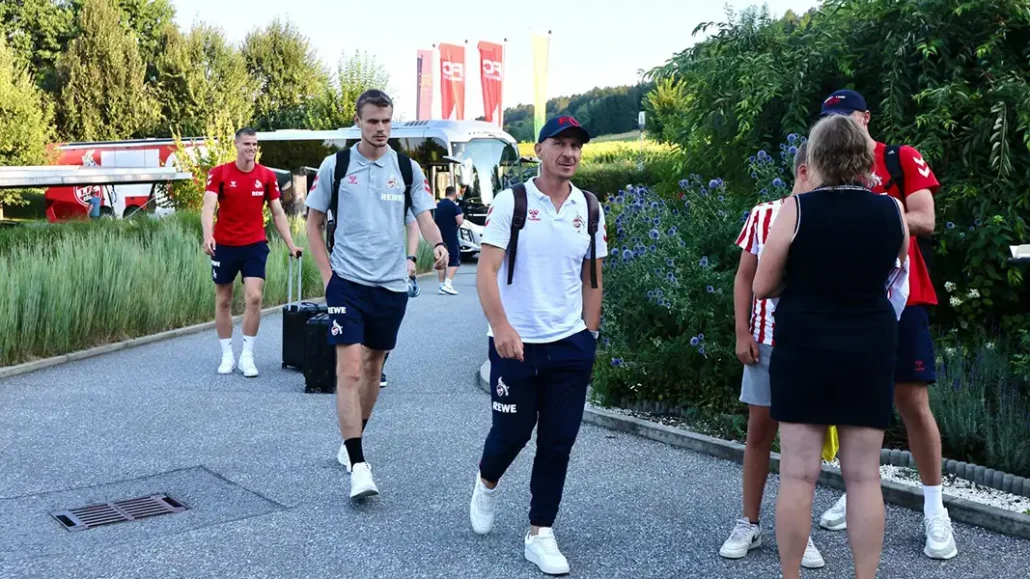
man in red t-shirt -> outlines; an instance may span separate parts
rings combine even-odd
[[[238,366],[246,377],[258,376],[253,354],[260,321],[266,260],[269,250],[265,233],[263,212],[265,204],[269,206],[276,228],[286,243],[292,257],[299,257],[302,250],[294,245],[287,217],[281,205],[279,189],[275,173],[255,161],[258,145],[257,133],[252,129],[244,127],[235,134],[236,161],[213,167],[208,174],[202,214],[204,252],[211,256],[212,276],[216,285],[216,327],[222,350],[222,359],[218,371],[221,375],[231,373],[236,365],[232,349],[232,331],[231,306],[233,299],[233,284],[238,274],[242,274],[245,296],[245,310],[243,326],[243,349]],[[218,208],[218,221],[214,221],[216,204]]]
[[[862,95],[852,90],[838,90],[823,102],[821,115],[837,114],[848,115],[865,130],[876,161],[871,189],[874,193],[887,194],[900,200],[905,208],[905,219],[912,235],[909,252],[910,294],[899,321],[894,401],[905,425],[911,451],[919,468],[924,497],[924,530],[926,535],[925,554],[933,559],[949,559],[957,555],[950,517],[942,502],[942,457],[940,432],[929,405],[928,385],[936,381],[934,348],[929,329],[928,307],[937,305],[937,298],[929,273],[926,259],[918,238],[929,239],[935,228],[934,196],[941,187],[930,167],[917,150],[909,146],[891,148],[869,136],[870,112]],[[831,530],[845,529],[846,495],[821,517],[820,525]],[[891,166],[900,169],[901,174],[892,176]]]

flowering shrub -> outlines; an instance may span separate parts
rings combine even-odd
[[[674,184],[661,184],[655,188],[628,186],[606,200],[605,209],[610,249],[604,278],[605,296],[600,347],[593,385],[602,403],[621,405],[637,401],[660,402],[668,406],[715,414],[740,413],[741,407],[737,400],[742,367],[734,352],[733,284],[741,249],[734,244],[752,206],[789,195],[794,155],[803,138],[792,134],[781,148],[780,163],[764,150],[748,159],[755,188],[749,194],[732,194],[721,178],[707,179],[695,174]]]

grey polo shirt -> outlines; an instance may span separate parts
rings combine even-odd
[[[407,292],[407,272],[405,243],[405,224],[418,215],[435,207],[435,202],[430,193],[421,167],[413,160],[412,207],[412,212],[404,212],[404,183],[396,152],[391,148],[376,161],[370,161],[361,155],[356,145],[351,148],[349,167],[341,180],[338,207],[334,213],[338,216],[333,251],[330,257],[331,268],[339,277],[360,284],[382,287],[397,292]],[[314,187],[307,197],[305,206],[324,213],[328,211],[336,161],[335,154],[325,158],[318,171]]]

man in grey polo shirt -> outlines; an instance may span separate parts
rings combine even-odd
[[[405,249],[406,191],[398,154],[388,145],[393,108],[391,99],[380,90],[368,90],[357,99],[355,121],[361,130],[361,141],[349,150],[349,166],[341,174],[337,205],[331,209],[337,221],[331,257],[322,243],[311,243],[311,250],[323,278],[330,322],[328,340],[337,350],[337,406],[339,425],[351,471],[351,499],[359,499],[379,494],[362,451],[362,434],[376,402],[385,353],[394,348],[407,303],[407,270]],[[410,204],[423,237],[433,246],[437,269],[446,266],[448,255],[439,231],[429,210],[436,207],[418,163],[404,157],[404,162],[411,163],[412,177]],[[309,239],[322,239],[322,227],[330,204],[336,164],[336,154],[325,158],[319,169],[314,186],[306,201],[308,209],[307,230]]]

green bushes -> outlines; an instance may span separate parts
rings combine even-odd
[[[753,176],[751,191],[731,193],[722,178],[705,179],[696,174],[677,181],[674,176],[682,163],[668,158],[653,170],[667,176],[655,187],[631,186],[608,199],[605,207],[610,253],[605,281],[606,291],[600,361],[594,379],[594,389],[605,403],[659,402],[683,412],[688,411],[708,421],[741,411],[737,398],[741,366],[736,357],[733,312],[733,282],[741,250],[734,245],[750,209],[759,202],[770,201],[788,195],[787,171],[792,167],[796,147],[805,139],[793,134],[781,146],[779,163],[764,150],[746,160]]]
[[[602,334],[593,382],[596,403],[680,415],[696,429],[715,435],[742,440],[746,431],[746,406],[738,401],[742,366],[734,353],[733,284],[741,249],[733,244],[752,206],[788,195],[793,155],[803,138],[792,134],[780,147],[778,160],[763,150],[745,159],[751,188],[731,190],[723,179],[707,179],[695,174],[678,182],[665,176],[655,187],[630,186],[608,199],[605,206],[610,253],[606,263]],[[1030,477],[1030,385],[1030,334],[1023,330],[1021,340],[990,338],[985,330],[942,327],[935,319],[934,328],[943,336],[937,340],[939,380],[931,389],[931,404],[940,426],[946,457],[983,465]],[[977,307],[968,315],[982,315],[983,297],[949,282],[943,302],[954,296],[960,301],[956,309]],[[887,433],[887,444],[908,447],[901,419]]]
[[[865,96],[872,114],[870,133],[882,142],[911,144],[922,152],[943,186],[937,196],[937,233],[933,279],[943,306],[937,310],[937,324],[972,331],[982,322],[1010,331],[1026,326],[1030,297],[1022,269],[1008,265],[1008,245],[1030,242],[1026,218],[1030,204],[1030,92],[1030,11],[1022,0],[828,0],[802,16],[790,12],[776,21],[764,9],[749,9],[725,22],[700,25],[711,37],[674,56],[666,65],[651,72],[658,82],[646,102],[663,138],[681,146],[691,161],[690,171],[722,176],[733,190],[748,187],[748,155],[763,147],[770,147],[789,133],[804,133],[815,120],[822,100],[836,88],[855,88]],[[983,306],[980,313],[953,308],[943,284],[949,280],[960,284],[961,296],[977,289]]]
[[[942,340],[938,355],[940,361],[938,382],[930,392],[931,406],[941,431],[944,456],[955,460],[972,462],[1021,476],[1030,476],[1030,385],[1018,370],[1018,352],[1025,352],[1030,343],[1024,330],[1021,340],[993,340],[983,335],[968,345],[954,344],[954,340]]]

